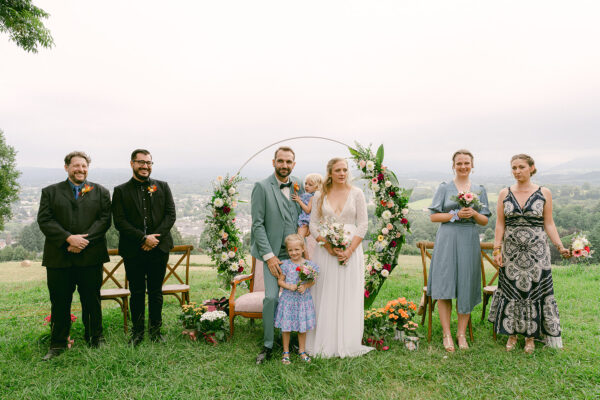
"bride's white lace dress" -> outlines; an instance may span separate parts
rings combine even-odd
[[[317,246],[312,255],[312,260],[320,267],[320,273],[312,290],[316,314],[316,327],[307,334],[306,348],[309,354],[325,357],[352,357],[362,355],[374,348],[361,345],[364,323],[364,257],[362,246],[358,246],[346,264],[340,266],[336,258],[328,253],[324,248]],[[310,223],[310,232],[315,237],[319,236],[320,219],[330,216],[345,224],[345,228],[354,236],[364,237],[367,231],[368,219],[365,197],[360,189],[353,187],[340,214],[336,214],[325,198],[323,204],[321,217],[317,209],[321,193],[317,192],[314,197]]]

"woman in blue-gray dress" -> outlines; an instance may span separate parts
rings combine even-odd
[[[470,175],[473,165],[473,156],[468,150],[459,150],[452,156],[455,179],[448,183],[442,182],[437,189],[430,207],[431,221],[441,223],[436,235],[427,288],[429,295],[438,302],[438,309],[443,332],[443,345],[447,352],[454,352],[454,344],[450,329],[450,320],[452,308],[452,299],[456,299],[458,316],[457,339],[460,350],[468,348],[465,334],[472,309],[481,302],[481,261],[478,225],[486,225],[490,214],[487,196],[484,186],[471,184]],[[472,193],[477,196],[476,200],[471,200],[469,207],[460,207],[457,198],[461,193]],[[468,194],[465,201],[471,199]]]

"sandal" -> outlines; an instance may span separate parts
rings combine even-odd
[[[506,344],[506,350],[508,351],[512,351],[516,347],[517,341],[518,339],[516,335],[510,335]]]
[[[460,350],[465,350],[469,349],[469,347],[465,334],[457,334],[457,338],[458,346]]]
[[[533,353],[535,349],[535,345],[534,338],[532,337],[528,338],[526,338],[525,341],[524,352],[528,354],[532,354]]]
[[[289,356],[289,352],[285,352],[281,353],[283,354],[282,360],[281,360],[284,365],[288,365],[292,363],[291,362]]]
[[[447,334],[449,335],[443,335],[443,345],[446,351],[451,353],[455,351],[454,343],[452,338],[451,334]],[[449,341],[449,345],[448,343]]]
[[[303,352],[299,353],[300,358],[304,361],[308,363],[312,362],[311,361],[311,358],[308,356],[306,352]]]

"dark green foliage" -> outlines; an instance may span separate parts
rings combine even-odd
[[[41,231],[37,222],[36,221],[24,227],[19,237],[18,242],[21,246],[27,250],[35,252],[42,252],[44,247],[45,237]]]
[[[49,30],[44,25],[41,20],[49,17],[49,14],[42,9],[35,6],[31,0],[0,0],[0,32],[8,32],[10,40],[14,41],[18,46],[29,52],[37,53],[39,47],[50,48],[53,46],[54,42]]]
[[[16,168],[16,152],[13,147],[7,144],[4,137],[4,133],[0,128],[0,230],[4,230],[4,223],[12,217],[11,204],[18,200],[19,185],[17,180],[20,174],[20,173]]]

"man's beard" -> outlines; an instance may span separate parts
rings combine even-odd
[[[286,168],[279,168],[281,169],[276,169],[276,175],[280,178],[286,179],[291,173],[291,170]],[[282,173],[282,170],[286,171]]]
[[[148,180],[150,176],[150,172],[149,171],[147,178],[146,176],[142,176],[137,172],[139,171],[135,170],[133,172],[135,177],[139,180],[144,181]]]

